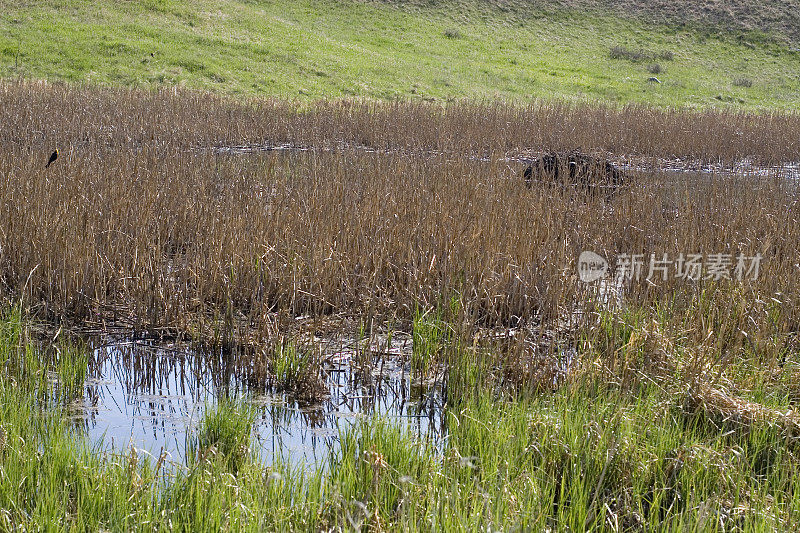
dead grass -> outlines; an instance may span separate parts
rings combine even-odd
[[[724,391],[710,386],[704,383],[687,391],[683,408],[686,413],[696,414],[701,413],[710,420],[714,421],[722,427],[738,429],[749,429],[761,426],[777,427],[788,443],[798,446],[800,434],[800,423],[798,419],[798,413],[794,410],[783,411],[768,408],[761,404],[733,396]]]
[[[23,301],[41,316],[90,324],[124,324],[144,331],[164,328],[226,344],[245,334],[274,334],[279,317],[341,315],[409,320],[416,308],[456,308],[460,323],[488,326],[540,322],[553,328],[587,298],[587,288],[574,275],[576,257],[587,248],[613,259],[618,253],[726,253],[764,256],[762,277],[741,287],[745,300],[764,301],[780,293],[780,333],[792,331],[799,317],[795,303],[799,232],[794,184],[775,178],[634,173],[630,185],[609,203],[545,187],[524,188],[522,164],[507,160],[510,155],[550,149],[575,149],[615,155],[733,162],[745,156],[764,163],[799,160],[800,117],[796,115],[594,107],[538,102],[522,109],[495,103],[454,103],[446,107],[414,103],[324,102],[306,107],[276,100],[239,104],[206,95],[176,91],[153,93],[7,81],[0,86],[0,147],[0,288],[5,298]],[[641,306],[668,297],[690,299],[713,288],[711,282],[668,281],[651,284],[642,280],[628,288],[627,299]],[[214,147],[265,143],[304,146],[312,150],[234,155],[216,153]],[[730,299],[717,312],[735,313],[742,300]],[[56,146],[62,156],[45,172],[46,158]],[[347,149],[353,146],[370,147],[378,152]],[[732,325],[750,316],[740,311]],[[746,342],[734,330],[731,342]]]

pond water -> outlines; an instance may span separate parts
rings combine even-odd
[[[744,158],[732,163],[710,162],[687,158],[656,158],[640,156],[613,156],[608,160],[623,171],[645,172],[660,171],[672,174],[682,174],[728,176],[740,176],[752,178],[772,178],[785,179],[793,182],[800,181],[800,161],[786,161],[780,164],[762,165],[754,162],[752,158]],[[218,146],[213,149],[216,153],[224,155],[273,154],[287,154],[312,152],[361,153],[384,155],[402,155],[418,157],[436,157],[463,158],[474,161],[491,162],[492,158],[486,155],[448,153],[436,150],[412,150],[400,148],[382,149],[367,146],[350,144],[343,142],[318,147],[288,143],[267,143],[262,144],[228,145]],[[496,159],[510,164],[527,165],[533,162],[542,154],[535,149],[521,149],[514,153],[508,153]]]
[[[443,400],[440,380],[424,385],[412,385],[408,363],[412,343],[408,337],[396,336],[392,339],[376,339],[370,346],[347,339],[316,340],[324,354],[322,373],[328,392],[320,401],[309,404],[293,400],[289,395],[251,388],[237,370],[237,364],[222,355],[201,354],[186,346],[127,340],[94,341],[90,353],[89,374],[82,397],[71,406],[72,418],[95,445],[110,451],[125,451],[132,447],[156,457],[164,450],[171,461],[184,461],[187,437],[197,426],[206,408],[223,396],[244,398],[256,409],[257,419],[254,429],[254,445],[267,465],[280,457],[294,466],[316,467],[324,463],[330,451],[338,449],[340,432],[354,425],[363,417],[378,414],[393,420],[412,432],[437,440],[443,436]]]

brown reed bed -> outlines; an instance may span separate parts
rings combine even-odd
[[[669,300],[677,316],[704,316],[739,345],[771,342],[776,331],[786,339],[797,329],[797,265],[799,236],[795,184],[777,177],[637,172],[611,201],[584,197],[569,190],[524,186],[522,165],[507,161],[508,154],[573,148],[623,157],[681,158],[733,162],[745,157],[768,164],[799,160],[800,115],[620,108],[537,102],[526,107],[460,101],[444,107],[418,103],[332,102],[304,105],[274,100],[238,103],[208,95],[181,91],[145,92],[26,82],[0,83],[0,288],[5,299],[24,302],[31,311],[49,319],[99,326],[116,324],[141,330],[176,332],[222,344],[272,335],[290,318],[303,315],[410,321],[416,308],[450,309],[447,320],[472,328],[531,324],[573,332],[594,322],[592,313],[575,314],[592,293],[576,276],[576,258],[585,249],[613,258],[618,254],[738,253],[763,256],[761,276],[745,284],[676,280],[631,283],[626,289],[627,303],[642,307]],[[231,155],[204,148],[286,143],[315,150]],[[62,156],[48,170],[43,168],[50,151],[57,146]],[[693,308],[700,294],[714,301],[710,309]],[[380,152],[346,150],[355,145],[384,150]],[[578,323],[564,328],[564,319],[577,316]]]
[[[311,104],[271,99],[240,102],[212,95],[175,89],[153,92],[106,88],[81,88],[61,83],[22,81],[1,81],[0,90],[1,146],[28,150],[46,149],[56,145],[76,150],[84,147],[91,151],[103,146],[119,150],[161,146],[176,149],[288,143],[297,146],[332,149],[347,146],[363,146],[375,149],[479,155],[579,150],[629,156],[688,159],[709,162],[732,162],[749,157],[764,165],[800,160],[800,117],[797,113],[724,110],[656,109],[638,105],[622,106],[557,102],[536,100],[522,106],[493,101],[456,101],[443,105],[422,102],[322,101]]]

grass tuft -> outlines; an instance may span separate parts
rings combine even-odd
[[[205,463],[219,462],[225,469],[235,474],[255,455],[251,447],[253,426],[255,419],[253,408],[240,401],[222,399],[216,404],[208,408],[200,422],[195,434],[191,436],[187,446],[187,463],[196,468],[203,468]]]

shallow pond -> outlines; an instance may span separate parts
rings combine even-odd
[[[236,366],[222,355],[212,356],[195,352],[185,346],[126,340],[95,341],[89,356],[89,374],[82,397],[70,406],[75,426],[82,428],[92,443],[114,451],[128,450],[132,446],[157,458],[163,449],[171,461],[184,460],[187,438],[197,426],[206,408],[224,395],[244,398],[256,408],[257,419],[254,429],[254,445],[267,465],[280,457],[295,466],[320,466],[338,445],[340,432],[354,425],[362,417],[379,414],[398,422],[411,431],[438,440],[442,435],[443,400],[439,383],[411,386],[408,362],[412,342],[407,336],[379,339],[365,350],[365,344],[346,339],[317,340],[325,357],[321,372],[328,392],[320,401],[310,404],[297,401],[285,394],[253,389],[235,370]]]

